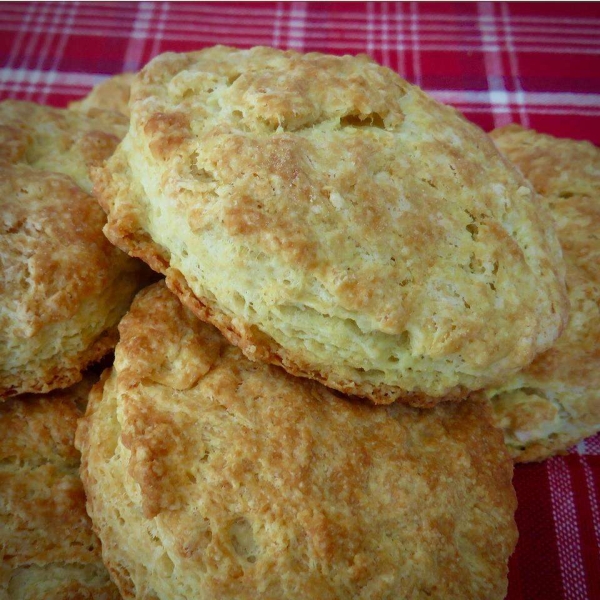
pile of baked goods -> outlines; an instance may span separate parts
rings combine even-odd
[[[11,100],[0,104],[2,219],[0,234],[0,423],[0,592],[9,598],[266,599],[501,599],[506,595],[508,561],[517,541],[512,461],[542,460],[600,430],[600,237],[600,150],[588,143],[562,140],[513,126],[487,134],[459,114],[366,57],[302,54],[262,47],[240,50],[218,46],[197,52],[159,55],[139,73],[110,79],[66,111]],[[89,367],[114,349],[114,363],[103,371]]]

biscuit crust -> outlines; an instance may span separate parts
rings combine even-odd
[[[566,450],[572,445],[600,430],[600,237],[600,149],[589,143],[557,138],[514,125],[491,132],[493,139],[502,152],[517,165],[537,190],[554,218],[566,265],[566,279],[571,309],[568,324],[562,335],[551,349],[538,356],[527,369],[487,393],[492,399],[499,424],[504,430],[510,450],[517,461],[541,460]]]
[[[165,54],[155,59],[135,78],[132,86],[130,131],[104,169],[94,174],[96,192],[109,217],[105,232],[112,242],[166,274],[169,286],[202,318],[214,324],[251,359],[271,362],[349,394],[365,396],[381,404],[398,399],[422,406],[460,397],[525,366],[558,336],[567,313],[560,249],[551,224],[532,189],[477,127],[366,57],[338,57],[255,48],[246,51],[217,47],[190,54]]]
[[[120,597],[102,563],[99,539],[93,533],[90,520],[86,513],[84,491],[78,474],[79,454],[73,446],[77,419],[83,415],[88,393],[94,380],[89,376],[73,387],[43,395],[26,395],[8,400],[0,405],[0,541],[0,597],[15,600],[60,600],[71,599],[116,600]]]
[[[130,113],[128,104],[130,95],[130,90],[134,75],[134,73],[124,73],[110,77],[96,85],[87,96],[78,101],[71,102],[68,107],[69,109],[87,113],[92,109],[110,110],[118,112],[128,117]]]
[[[126,311],[133,296],[143,283],[145,266],[114,247],[102,233],[105,215],[92,196],[88,168],[101,164],[112,152],[125,132],[127,119],[115,113],[98,112],[94,115],[84,115],[23,102],[6,101],[0,104],[0,398],[27,392],[46,392],[71,385],[78,380],[87,365],[98,360],[113,348],[117,338],[116,324]]]
[[[82,477],[88,500],[88,509],[103,546],[103,559],[124,598],[181,599],[390,599],[502,599],[506,592],[507,561],[518,535],[513,518],[516,502],[511,483],[512,465],[499,430],[493,426],[488,402],[472,400],[445,404],[428,411],[397,404],[378,407],[343,397],[316,382],[293,377],[278,367],[249,361],[214,328],[196,319],[161,282],[140,292],[121,324],[114,366],[93,389],[85,418],[79,421],[76,443],[82,452]]]

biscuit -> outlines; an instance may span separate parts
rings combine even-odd
[[[101,560],[100,542],[93,532],[89,518],[86,513],[84,491],[78,474],[79,454],[73,445],[77,418],[83,415],[86,400],[93,381],[88,377],[73,387],[43,395],[26,395],[8,400],[0,405],[0,572],[0,598],[14,600],[62,600],[78,598],[92,600],[116,600],[120,597]]]
[[[109,217],[105,232],[112,242],[166,275],[169,287],[201,318],[214,324],[251,359],[278,364],[293,374],[310,377],[343,392],[386,404],[398,398],[416,405],[433,405],[441,399],[463,398],[466,393],[522,368],[539,352],[548,348],[562,329],[567,308],[560,249],[550,221],[526,180],[502,157],[486,135],[451,108],[439,104],[392,72],[363,57],[300,54],[267,48],[245,50],[217,47],[190,54],[157,56],[135,79],[132,89],[130,131],[104,169],[94,171],[95,190]]]
[[[521,170],[537,190],[554,217],[566,265],[566,280],[571,309],[567,327],[553,348],[538,356],[527,369],[487,392],[493,400],[499,425],[504,429],[508,446],[517,461],[541,460],[559,452],[600,430],[600,237],[600,149],[589,143],[557,138],[514,125],[491,132],[495,143]]]
[[[87,96],[78,101],[70,102],[68,109],[86,113],[92,109],[99,109],[116,111],[128,117],[130,113],[128,105],[131,85],[135,73],[123,73],[104,80],[95,86],[93,88]]]
[[[142,282],[147,267],[114,247],[101,232],[107,217],[92,196],[88,168],[99,164],[110,155],[127,128],[127,119],[115,113],[97,111],[93,116],[16,101],[7,101],[0,105],[0,398],[27,392],[44,392],[71,385],[81,378],[81,371],[90,363],[99,359],[113,348],[117,338],[116,326]]]
[[[518,536],[513,518],[516,502],[511,483],[512,466],[500,431],[493,426],[488,402],[447,403],[428,411],[399,404],[378,407],[346,399],[316,382],[291,376],[280,368],[247,360],[238,348],[228,344],[215,328],[196,319],[161,282],[140,292],[119,326],[121,336],[115,352],[115,366],[92,391],[86,417],[80,421],[75,442],[82,452],[82,477],[88,500],[88,510],[103,545],[103,559],[124,598],[181,599],[379,599],[388,598],[501,599],[506,592],[507,561]]]

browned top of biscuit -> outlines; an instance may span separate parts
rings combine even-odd
[[[111,155],[119,141],[126,134],[128,121],[124,116],[115,112],[96,110],[87,115],[26,102],[8,100],[0,103],[0,159],[1,163],[18,164],[40,171],[59,173],[70,176],[78,186],[89,193],[91,189],[91,183],[89,179],[89,169],[94,166],[99,166]]]
[[[89,359],[98,358],[90,346],[118,318],[111,313],[119,311],[135,287],[140,266],[108,242],[101,230],[105,222],[104,213],[92,196],[88,171],[110,156],[126,131],[127,119],[120,114],[98,111],[85,115],[24,102],[6,101],[0,104],[0,394],[27,391],[45,391],[50,379],[61,380],[60,369],[84,367],[82,354],[87,352]],[[81,333],[89,347],[76,348],[78,341],[73,337]],[[61,322],[79,328],[76,332],[61,328]],[[131,279],[115,289],[115,281],[127,278]],[[76,380],[72,374],[63,386]],[[84,307],[89,314],[80,314]]]
[[[395,598],[399,597],[502,598],[506,590],[506,562],[517,538],[514,523],[515,496],[511,486],[511,466],[499,431],[492,426],[487,404],[470,401],[426,411],[398,405],[377,408],[340,397],[318,383],[291,377],[279,368],[250,362],[211,327],[196,320],[161,283],[140,293],[121,324],[113,374],[91,396],[89,409],[77,433],[83,456],[83,476],[92,516],[103,541],[106,563],[117,574],[124,597],[134,597],[136,588],[158,598],[170,598],[176,589],[193,598]]]
[[[126,257],[103,236],[104,213],[94,200],[67,176],[36,169],[22,164],[0,164],[0,191],[2,207],[2,219],[0,233],[0,292],[3,306],[0,310],[0,326],[5,336],[12,327],[12,334],[22,337],[30,336],[49,323],[66,319],[74,313],[84,299],[102,291]]]
[[[113,110],[129,117],[129,109],[128,105],[130,94],[130,88],[134,77],[134,73],[123,73],[108,78],[96,85],[87,96],[80,100],[69,103],[69,109],[84,112],[88,112],[92,109]]]
[[[3,211],[0,226],[0,292],[2,299],[0,314],[0,331],[23,337],[32,335],[47,323],[65,319],[75,312],[83,299],[101,291],[115,272],[126,263],[126,257],[106,240],[102,232],[106,216],[90,195],[89,168],[100,164],[111,155],[126,129],[126,120],[117,115],[102,112],[93,118],[24,102],[7,101],[0,104],[0,205]]]
[[[9,598],[119,598],[118,594],[110,582],[101,562],[99,540],[93,533],[85,508],[85,496],[78,473],[80,455],[73,445],[77,419],[83,414],[92,380],[89,376],[74,387],[44,395],[27,395],[11,399],[0,405],[0,541],[0,595],[7,592]]]
[[[132,238],[147,235],[201,303],[214,324],[243,348],[247,356],[279,363],[293,373],[314,377],[342,391],[386,403],[396,398],[457,397],[521,368],[554,341],[565,323],[566,303],[560,250],[551,223],[529,184],[500,154],[486,134],[451,108],[441,105],[391,71],[364,57],[302,54],[261,47],[244,50],[216,47],[181,55],[168,53],[154,59],[134,78],[130,103],[132,120],[126,137],[97,180],[97,193],[109,213],[107,235],[124,248]],[[253,331],[272,341],[267,349]]]
[[[502,392],[497,398],[496,409],[506,429],[509,443],[520,460],[540,459],[567,447],[600,428],[600,149],[589,143],[553,137],[513,125],[495,131],[491,134],[498,147],[517,165],[538,191],[554,218],[566,265],[566,279],[571,308],[567,327],[553,348],[538,356],[526,370],[498,386]]]

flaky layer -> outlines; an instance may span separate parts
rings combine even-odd
[[[11,399],[0,405],[0,562],[0,597],[15,600],[63,600],[67,599],[116,600],[120,597],[101,561],[99,540],[93,533],[85,508],[85,497],[78,473],[79,455],[73,445],[77,418],[82,416],[93,379],[89,377],[70,389],[43,395],[26,395]]]
[[[527,182],[501,157],[488,138],[449,107],[443,107],[393,73],[362,57],[338,57],[255,48],[245,52],[217,46],[197,53],[159,56],[133,81],[131,129],[104,171],[96,176],[96,190],[110,217],[106,233],[115,244],[151,263],[162,264],[170,285],[201,317],[210,320],[251,358],[280,364],[292,373],[312,377],[340,390],[385,403],[400,398],[419,405],[461,396],[529,363],[536,353],[549,347],[562,328],[566,307],[560,251],[550,221]]]
[[[504,429],[508,446],[517,461],[541,460],[562,451],[600,429],[600,237],[600,149],[589,143],[557,138],[513,125],[491,133],[495,143],[522,171],[539,193],[554,217],[566,265],[566,280],[571,309],[567,327],[553,348],[537,357],[527,369],[487,393],[493,400],[499,425]]]
[[[212,327],[197,320],[162,283],[141,292],[122,321],[114,368],[93,391],[85,418],[80,421],[76,442],[82,451],[82,476],[88,499],[88,509],[103,544],[103,557],[124,598],[183,599],[396,599],[501,599],[506,591],[507,560],[517,539],[513,518],[516,502],[511,483],[512,469],[500,431],[493,427],[488,404],[472,400],[423,411],[403,406],[375,407],[340,397],[320,384],[291,376],[276,367],[250,362]]]
[[[92,196],[88,168],[99,164],[111,154],[126,129],[126,119],[116,114],[99,112],[87,116],[22,102],[0,103],[0,355],[0,398],[26,392],[45,392],[60,387],[67,387],[80,379],[84,368],[110,351],[116,341],[116,326],[142,282],[145,267],[111,245],[101,232],[106,217]]]

